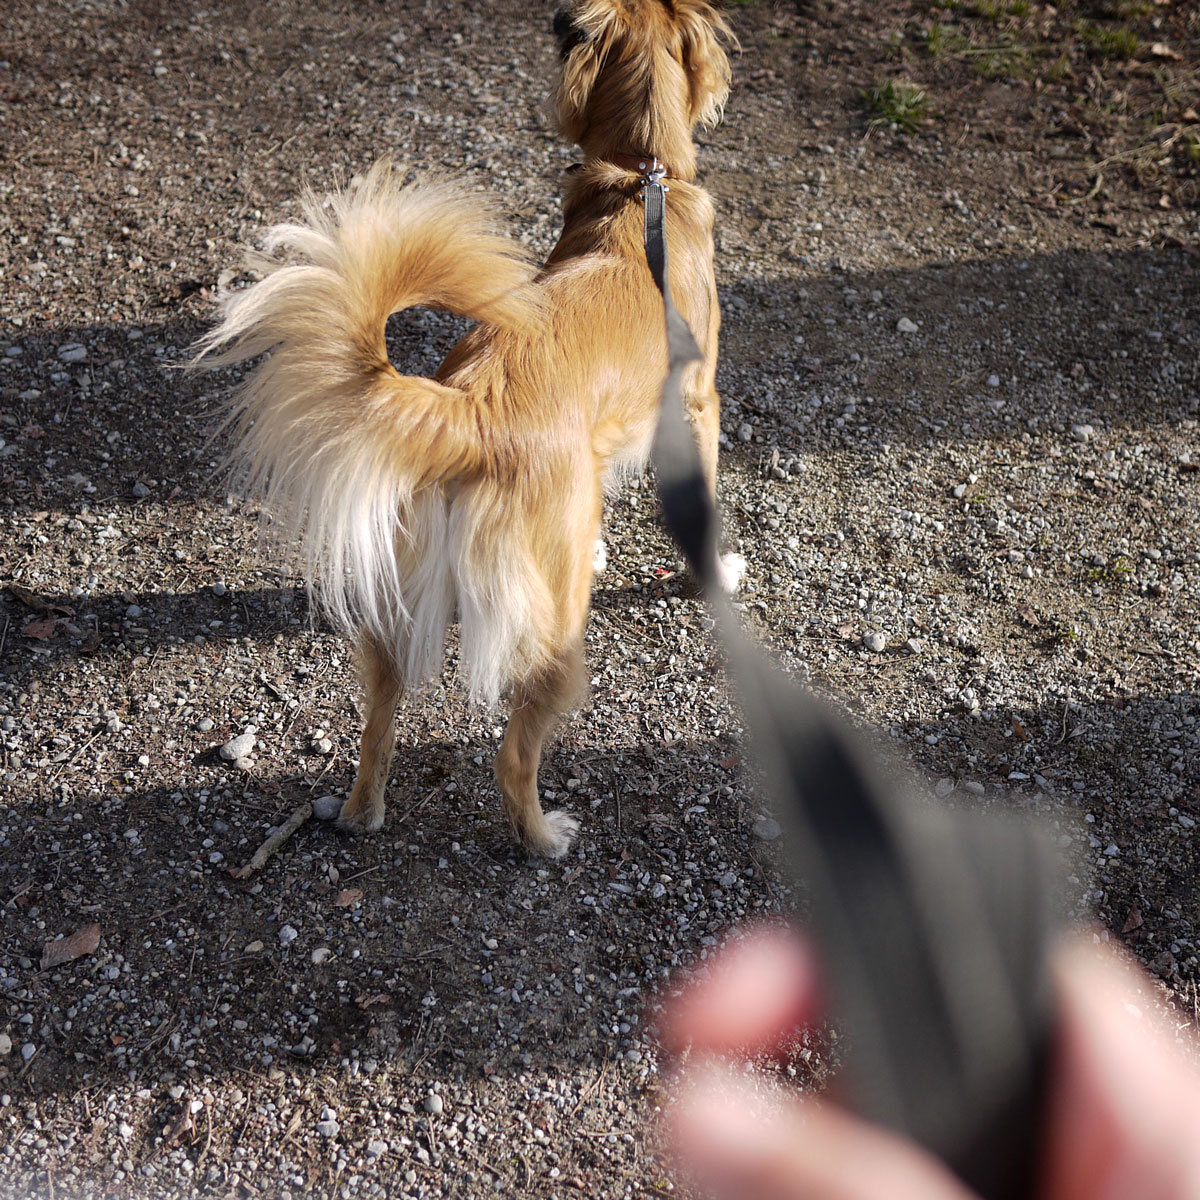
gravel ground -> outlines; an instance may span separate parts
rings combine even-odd
[[[479,15],[439,4],[245,3],[217,6],[15,1],[0,19],[0,583],[0,1195],[637,1196],[672,1193],[649,1120],[668,1088],[655,1051],[653,994],[740,922],[779,912],[772,828],[741,761],[741,733],[699,603],[680,577],[645,485],[615,495],[590,632],[592,699],[565,723],[542,772],[546,798],[581,817],[579,847],[561,864],[530,863],[511,846],[489,770],[503,715],[467,709],[452,679],[404,707],[385,831],[357,842],[313,821],[252,881],[231,874],[303,799],[343,795],[352,780],[359,726],[353,670],[343,640],[312,623],[292,576],[257,553],[254,516],[220,493],[208,414],[230,377],[188,378],[176,369],[211,315],[216,286],[237,283],[238,246],[293,209],[300,180],[323,186],[388,152],[413,165],[445,165],[506,198],[521,236],[545,251],[559,226],[558,172],[572,160],[541,108],[554,65],[549,6],[498,0]],[[743,46],[725,124],[701,139],[704,176],[719,205],[718,268],[724,311],[724,519],[751,567],[741,607],[757,635],[962,805],[1012,805],[1040,813],[1078,863],[1072,896],[1161,978],[1163,1003],[1185,1020],[1200,1004],[1197,856],[1200,633],[1200,303],[1194,177],[1175,149],[1150,156],[1132,106],[1154,70],[1184,129],[1196,112],[1200,36],[1191,4],[1160,0],[1149,37],[1176,55],[1097,64],[1075,45],[1059,82],[986,76],[912,50],[924,5],[736,6]],[[914,133],[867,127],[858,93],[901,69],[921,78],[933,103]],[[460,327],[445,317],[417,311],[393,319],[392,356],[408,370],[431,370]],[[805,1046],[788,1069],[816,1083],[826,1070]],[[232,764],[219,749],[245,735]]]

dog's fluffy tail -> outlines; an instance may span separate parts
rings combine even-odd
[[[196,362],[217,367],[266,354],[234,397],[229,420],[236,428],[235,470],[239,489],[260,500],[276,531],[298,544],[301,565],[322,606],[340,624],[392,638],[408,614],[397,553],[408,501],[418,487],[470,474],[484,466],[487,453],[477,399],[467,392],[397,372],[388,361],[384,329],[389,315],[415,304],[441,308],[489,325],[521,330],[540,320],[532,266],[516,243],[498,233],[491,212],[478,196],[447,180],[401,185],[389,163],[379,163],[357,184],[330,197],[306,196],[301,223],[277,225],[252,263],[264,278],[225,299],[221,323],[199,343]]]

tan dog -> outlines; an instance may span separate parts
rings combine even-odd
[[[644,259],[638,163],[655,156],[670,170],[667,223],[673,295],[706,356],[685,382],[710,486],[715,487],[719,402],[714,386],[719,318],[713,269],[712,204],[695,183],[694,125],[717,120],[728,91],[727,25],[705,0],[576,0],[556,18],[563,69],[555,100],[562,131],[583,148],[585,163],[568,173],[563,236],[540,271],[528,264],[519,246],[494,232],[492,216],[473,192],[443,181],[400,186],[388,165],[376,165],[357,186],[326,199],[306,198],[303,223],[274,227],[258,264],[265,278],[226,300],[221,323],[201,344],[202,357],[215,366],[269,353],[238,393],[234,408],[246,485],[299,548],[309,582],[326,612],[359,638],[368,713],[357,779],[338,822],[357,831],[381,828],[400,691],[437,673],[456,606],[461,623],[461,659],[471,694],[489,703],[511,688],[512,714],[494,766],[505,808],[522,842],[533,854],[564,855],[579,825],[568,813],[541,811],[537,778],[543,739],[584,682],[582,648],[605,483],[623,467],[639,468],[647,461],[666,364],[662,303]],[[448,355],[434,380],[399,375],[388,360],[384,328],[389,315],[414,304],[442,308],[480,322]]]

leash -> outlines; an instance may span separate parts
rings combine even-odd
[[[855,731],[806,690],[787,680],[743,634],[717,582],[718,520],[682,401],[682,373],[703,355],[671,298],[665,229],[665,170],[654,160],[642,178],[647,263],[663,298],[669,359],[653,453],[663,518],[697,579],[710,606],[785,838],[789,868],[809,903],[809,920],[827,975],[832,1011],[849,1036],[842,1081],[850,1108],[919,1142],[939,1157],[984,1200],[1024,1200],[1035,1193],[1051,1007],[1045,961],[1057,914],[1054,864],[1048,847],[1027,823],[941,809],[910,784],[888,776]]]

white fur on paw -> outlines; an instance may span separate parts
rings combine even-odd
[[[738,591],[746,573],[747,567],[747,561],[741,554],[730,552],[720,556],[718,563],[718,582],[724,592],[732,595]]]
[[[579,821],[563,810],[553,810],[544,814],[548,828],[546,841],[536,846],[536,852],[549,859],[560,858],[567,853],[579,829]]]
[[[594,573],[599,574],[603,572],[607,565],[607,559],[606,548],[603,538],[598,538],[595,543],[592,563]]]
[[[375,832],[382,828],[384,821],[384,811],[371,812],[365,821],[359,818],[346,815],[346,807],[344,806],[336,822],[336,827],[345,832],[356,835],[360,835],[371,832]]]

